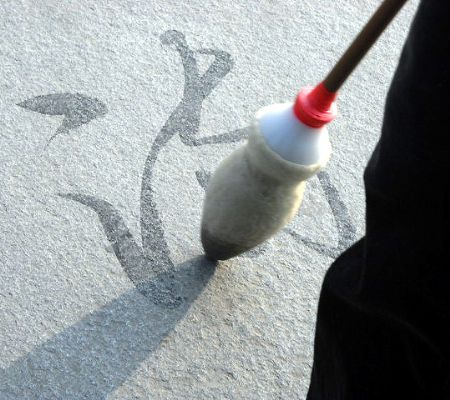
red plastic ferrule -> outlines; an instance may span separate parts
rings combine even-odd
[[[329,92],[321,82],[315,88],[311,87],[306,87],[300,90],[294,105],[294,112],[298,119],[307,125],[316,128],[318,128],[332,121],[337,116],[337,106],[335,101],[337,96],[337,92]]]

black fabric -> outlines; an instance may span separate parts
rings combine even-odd
[[[341,255],[332,265],[325,276],[319,302],[313,365],[308,400],[343,399],[450,399],[450,174],[450,2],[446,0],[423,0],[418,9],[402,53],[387,99],[381,137],[365,171],[366,205],[366,236]]]

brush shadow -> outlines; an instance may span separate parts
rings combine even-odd
[[[176,271],[161,273],[147,281],[149,291],[146,297],[142,295],[145,283],[141,289],[127,291],[101,308],[34,348],[31,352],[15,361],[7,368],[0,373],[0,396],[1,400],[24,399],[105,399],[107,395],[123,384],[126,380],[152,352],[156,350],[161,342],[187,313],[192,304],[205,288],[215,271],[216,263],[209,261],[204,257],[198,257],[177,266]],[[164,287],[169,279],[172,284],[173,291],[179,300],[176,305],[154,302],[154,288]]]

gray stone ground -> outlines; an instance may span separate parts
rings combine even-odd
[[[291,100],[301,85],[319,82],[380,1],[371,0],[269,1],[81,0],[61,1],[7,0],[0,1],[0,350],[0,399],[304,399],[312,362],[314,325],[319,289],[325,271],[337,253],[364,234],[363,170],[379,135],[385,96],[417,3],[411,0],[345,86],[339,99],[340,115],[329,128],[335,152],[326,172],[310,181],[300,214],[286,230],[253,253],[215,265],[201,258],[199,227],[204,186],[218,162],[241,143],[254,113],[263,105]]]

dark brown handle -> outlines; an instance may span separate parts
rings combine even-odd
[[[327,76],[323,82],[324,86],[331,92],[337,92],[342,85],[371,47],[398,12],[407,0],[385,0],[377,10],[350,46]]]

